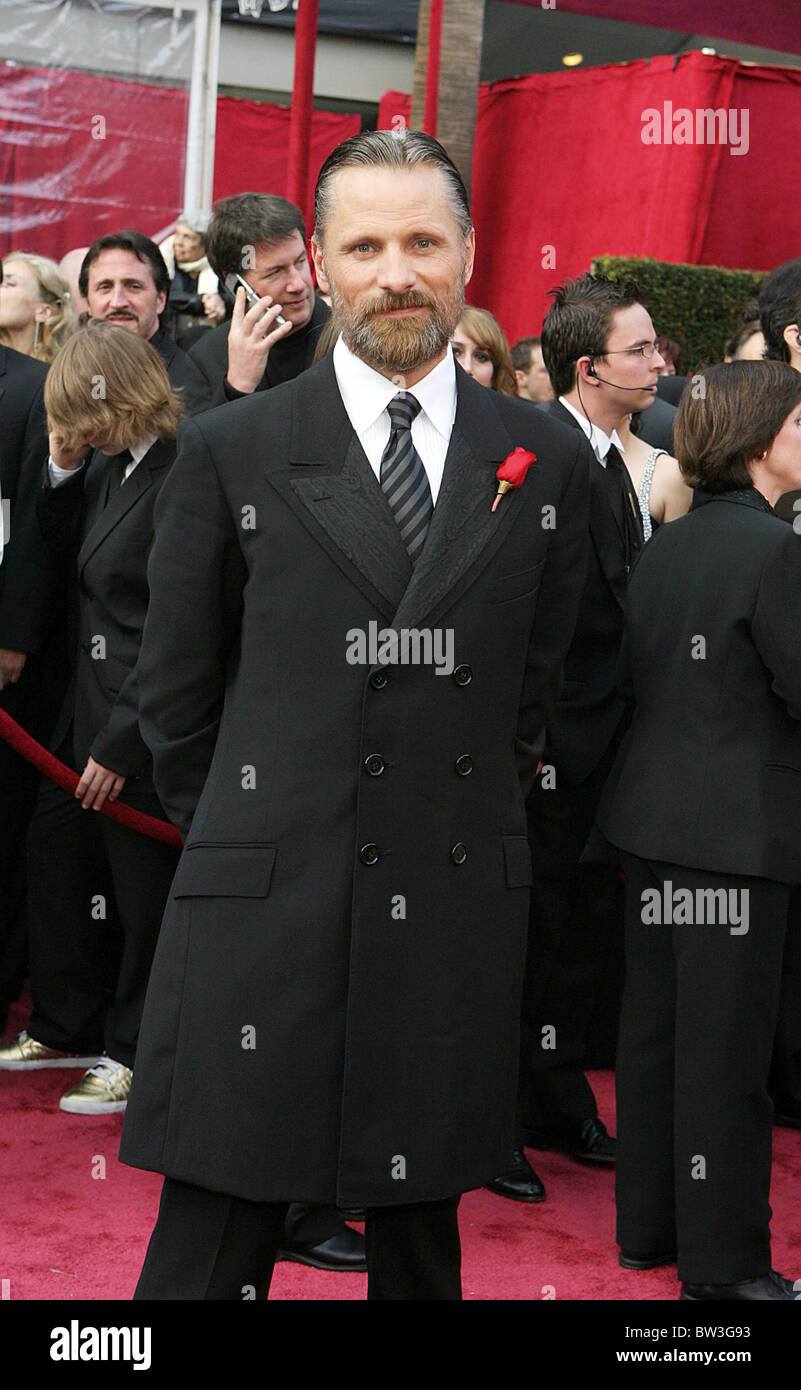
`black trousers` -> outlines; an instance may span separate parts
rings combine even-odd
[[[620,1245],[637,1253],[678,1249],[679,1279],[694,1283],[728,1283],[760,1276],[770,1268],[769,1197],[773,1114],[767,1084],[777,1017],[789,887],[763,879],[724,875],[642,860],[624,853],[626,880],[626,975],[616,1073],[618,1154],[616,1180],[617,1234]],[[665,883],[693,894],[692,923],[653,922],[652,889],[663,898]],[[721,907],[698,909],[697,890],[722,889],[749,905],[746,933],[723,920]]]
[[[778,1023],[769,1084],[770,1093],[778,1112],[791,1108],[797,1111],[801,1108],[801,888],[793,887],[790,894],[790,905],[784,954]]]
[[[268,1295],[276,1254],[282,1243],[288,1204],[253,1202],[165,1178],[158,1215],[134,1298],[138,1300],[264,1300]],[[460,1245],[457,1214],[459,1196],[441,1201],[366,1210],[365,1233],[368,1270],[368,1300],[460,1300]]]
[[[529,932],[523,996],[521,1060],[518,1105],[519,1127],[559,1136],[568,1141],[578,1138],[585,1120],[597,1117],[597,1103],[583,1070],[584,1047],[598,992],[600,973],[617,933],[617,926],[623,910],[623,892],[616,863],[580,864],[614,755],[613,747],[586,781],[575,787],[557,781],[555,787],[545,788],[538,782],[528,802],[528,824],[534,870],[530,902]]]
[[[78,801],[53,783],[43,782],[28,832],[30,967],[33,1012],[28,1031],[36,1040],[60,1050],[86,1054],[106,1052],[115,1060],[132,1067],[152,959],[169,890],[179,857],[178,849],[140,834],[92,810],[83,810]],[[136,808],[163,819],[163,813],[155,796],[138,793],[126,785],[121,798]]]

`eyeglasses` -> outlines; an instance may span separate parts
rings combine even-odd
[[[656,340],[652,342],[645,342],[629,348],[605,352],[599,356],[619,355],[622,353],[632,356],[637,356],[646,360],[660,354],[658,343]]]

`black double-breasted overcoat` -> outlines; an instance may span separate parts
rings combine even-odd
[[[122,1140],[122,1160],[198,1185],[255,1200],[381,1205],[436,1199],[478,1186],[506,1166],[513,1139],[521,992],[531,871],[525,808],[544,726],[555,701],[583,582],[588,484],[587,443],[527,403],[501,397],[458,372],[458,403],[441,488],[424,549],[413,570],[390,511],[343,407],[330,359],[293,381],[185,424],[178,459],[160,497],[150,571],[151,600],[138,672],[141,730],[153,753],[157,793],[187,839],[157,947]],[[439,632],[440,664],[377,662],[369,639],[387,628]],[[492,512],[497,467],[518,444],[537,454],[527,479]]]

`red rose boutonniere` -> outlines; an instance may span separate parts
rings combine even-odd
[[[498,508],[500,501],[504,494],[512,488],[519,488],[524,481],[529,468],[536,460],[536,454],[517,446],[498,468],[496,474],[498,481],[498,490],[492,505],[493,512]]]

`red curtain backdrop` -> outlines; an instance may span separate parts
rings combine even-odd
[[[151,236],[163,236],[183,207],[184,151],[188,102],[187,91],[101,77],[72,70],[8,67],[0,65],[0,256],[21,248],[60,259],[70,248],[87,244],[102,234],[132,225]],[[286,194],[289,109],[220,97],[217,112],[214,197],[248,190]],[[360,116],[314,112],[310,162],[311,187],[324,158],[337,143],[360,129]]]
[[[290,109],[227,97],[219,97],[217,105],[214,180],[214,197],[218,198],[245,191],[262,191],[287,196],[288,178],[287,164],[289,140]],[[312,228],[313,191],[319,169],[327,156],[336,145],[361,129],[361,116],[315,111],[313,115],[309,161],[309,192],[303,210],[309,232]]]
[[[797,209],[797,154],[801,146],[801,73],[788,69],[750,67],[694,51],[676,62],[671,56],[580,71],[531,76],[480,87],[472,182],[477,244],[476,267],[467,300],[493,310],[510,340],[539,331],[553,285],[588,268],[593,256],[606,253],[761,270],[801,254]],[[693,111],[715,108],[748,113],[748,152],[734,155],[729,144],[643,144],[644,111],[656,108],[664,118],[664,102]],[[409,117],[409,97],[390,92],[382,99],[378,127],[392,128],[393,116]],[[734,130],[736,140],[744,130],[738,113]]]
[[[511,0],[511,2],[545,8],[553,8],[596,17],[727,39],[788,53],[801,53],[801,7],[796,0],[703,0],[702,5],[696,0],[559,0],[554,4],[543,4],[543,0]]]
[[[186,91],[106,78],[71,70],[0,66],[0,255],[21,248],[59,259],[68,249],[89,243],[98,235],[132,224],[151,235],[163,229],[180,209],[184,176],[184,149],[188,99]]]

